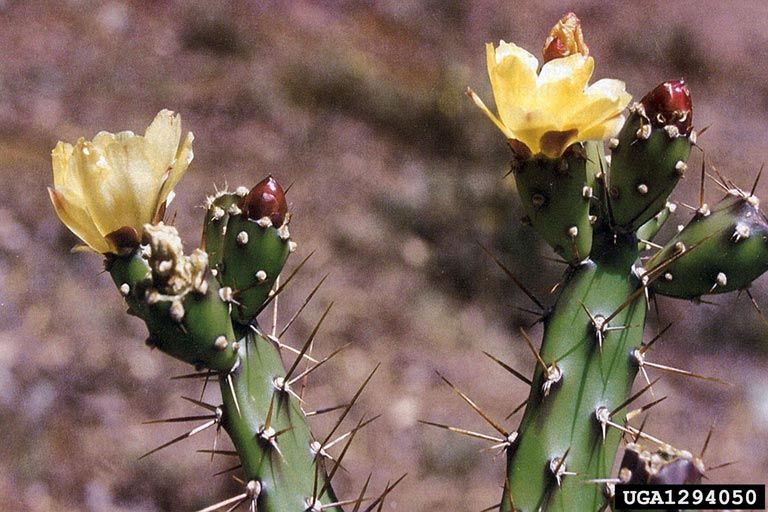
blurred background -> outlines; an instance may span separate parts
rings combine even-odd
[[[700,140],[710,163],[748,189],[768,150],[768,3],[755,1],[570,2],[401,0],[377,1],[178,1],[0,0],[0,436],[0,509],[12,511],[190,511],[237,493],[230,478],[210,476],[231,463],[194,452],[212,445],[210,431],[137,462],[139,455],[183,432],[181,425],[143,426],[142,421],[191,412],[179,397],[199,393],[199,384],[168,380],[188,368],[144,346],[145,327],[124,313],[124,305],[96,255],[68,253],[76,241],[55,216],[44,187],[51,184],[50,151],[56,141],[127,129],[142,133],[157,111],[166,107],[182,113],[184,129],[195,132],[195,158],[171,208],[189,251],[198,245],[204,195],[224,186],[252,185],[269,173],[291,188],[292,232],[300,247],[292,265],[314,249],[316,254],[281,298],[281,326],[325,273],[331,277],[288,335],[299,345],[330,300],[336,304],[320,333],[320,350],[327,352],[349,341],[355,344],[310,381],[309,406],[335,405],[350,395],[376,363],[383,364],[348,424],[367,412],[384,416],[359,434],[335,486],[343,497],[355,496],[371,470],[376,490],[408,471],[385,509],[478,511],[500,501],[505,459],[480,450],[483,443],[418,424],[420,418],[492,433],[434,374],[438,369],[499,420],[528,395],[522,385],[482,355],[483,349],[530,373],[534,362],[515,330],[535,320],[515,307],[528,303],[475,242],[484,242],[545,300],[564,268],[542,258],[553,254],[519,220],[522,214],[506,174],[509,156],[501,135],[463,94],[468,85],[491,103],[483,43],[505,38],[538,54],[550,27],[569,9],[581,16],[588,44],[597,62],[595,78],[621,77],[636,100],[663,79],[685,77],[694,96],[696,127],[712,126]],[[678,321],[654,350],[654,360],[729,380],[731,387],[666,375],[655,391],[670,398],[654,410],[645,429],[680,447],[699,452],[711,424],[716,428],[706,459],[709,465],[738,461],[709,475],[711,483],[765,482],[768,471],[768,329],[745,296],[716,296],[716,306],[660,299],[660,319],[652,318],[647,337],[671,320]],[[692,172],[673,198],[695,204],[698,181]],[[763,277],[751,289],[758,303],[768,308],[768,281]],[[328,432],[330,417],[312,422],[316,433]],[[720,197],[710,182],[707,197],[710,204]],[[670,229],[688,219],[681,207]],[[768,180],[758,187],[758,195],[768,193]],[[504,424],[514,429],[519,416]]]

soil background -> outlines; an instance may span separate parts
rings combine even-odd
[[[696,128],[711,127],[700,139],[708,163],[748,189],[766,158],[768,117],[768,3],[753,1],[604,2],[476,1],[178,1],[0,0],[0,433],[0,509],[11,511],[190,511],[240,492],[230,478],[210,476],[233,462],[195,453],[212,445],[209,431],[139,462],[139,455],[183,432],[180,425],[146,426],[143,421],[191,412],[179,396],[200,393],[200,384],[168,379],[189,369],[144,346],[145,326],[125,314],[123,303],[95,255],[68,253],[77,240],[57,220],[45,191],[52,182],[49,152],[59,138],[71,142],[101,130],[142,132],[159,109],[180,111],[184,129],[195,132],[195,158],[170,210],[189,250],[198,245],[204,197],[216,187],[252,185],[269,173],[291,188],[292,232],[300,247],[289,268],[314,249],[315,255],[280,300],[279,323],[284,324],[322,275],[331,275],[288,336],[300,345],[330,300],[336,304],[320,335],[319,352],[326,353],[349,341],[354,345],[311,379],[307,400],[311,407],[342,403],[378,362],[381,367],[347,425],[366,413],[384,415],[359,435],[335,486],[341,496],[355,496],[370,472],[375,490],[406,472],[408,476],[387,502],[386,511],[478,511],[500,501],[505,459],[482,451],[483,443],[418,424],[420,418],[488,432],[486,426],[435,375],[438,369],[499,419],[528,395],[523,386],[482,355],[483,349],[528,372],[535,364],[515,330],[534,319],[516,308],[528,299],[508,281],[475,241],[486,244],[545,300],[564,269],[546,258],[553,254],[519,219],[523,215],[506,174],[509,157],[503,138],[463,94],[469,85],[491,103],[483,43],[506,39],[538,53],[550,26],[569,9],[580,15],[599,77],[622,78],[636,99],[664,79],[685,77],[694,95]],[[706,458],[709,465],[737,462],[709,474],[712,483],[765,483],[768,469],[768,329],[745,295],[731,294],[700,305],[662,298],[646,332],[649,338],[669,321],[677,321],[654,351],[654,360],[728,380],[730,387],[668,375],[656,386],[657,395],[670,397],[651,414],[645,429],[678,446],[698,453],[712,424],[716,428]],[[696,205],[698,180],[694,170],[673,197]],[[756,301],[768,309],[768,281],[763,277],[751,289]],[[680,207],[666,234],[691,216]],[[709,180],[706,200],[712,205],[721,195]],[[317,418],[315,432],[326,432],[332,418]],[[700,168],[702,153],[694,152],[691,170]],[[756,193],[766,195],[766,180]]]

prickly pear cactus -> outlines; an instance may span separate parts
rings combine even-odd
[[[221,404],[188,399],[207,414],[160,421],[204,421],[197,427],[146,454],[152,453],[208,429],[224,429],[232,440],[242,476],[240,493],[204,509],[210,511],[244,507],[255,512],[341,512],[343,504],[353,504],[358,511],[365,501],[370,511],[381,505],[391,485],[378,498],[360,497],[345,502],[338,499],[330,483],[358,429],[370,422],[361,420],[353,431],[336,433],[372,373],[347,406],[330,410],[341,410],[336,426],[325,437],[317,438],[310,432],[301,396],[303,379],[338,353],[316,360],[309,351],[330,307],[300,349],[284,344],[277,331],[267,332],[259,325],[258,314],[280,293],[279,276],[290,253],[297,248],[289,233],[290,214],[282,187],[271,175],[253,187],[220,192],[206,200],[201,248],[185,254],[177,229],[161,222],[173,188],[192,158],[191,133],[180,148],[180,118],[171,112],[163,110],[141,137],[127,131],[117,135],[101,132],[92,142],[82,139],[74,146],[60,142],[54,152],[54,186],[49,193],[60,219],[85,242],[87,249],[105,256],[105,266],[129,308],[129,313],[145,321],[148,331],[147,345],[195,367],[196,373],[187,377],[219,381]],[[333,457],[331,447],[344,445],[340,455]],[[282,358],[292,361],[286,370]],[[214,449],[214,454],[230,453]]]
[[[631,106],[625,123],[622,112],[629,101],[622,82],[604,79],[588,86],[594,65],[575,14],[568,14],[552,30],[545,44],[543,66],[528,52],[510,43],[487,46],[488,70],[498,111],[498,117],[471,90],[468,94],[505,135],[512,150],[512,170],[520,199],[534,230],[568,263],[555,304],[543,313],[544,335],[538,350],[523,330],[522,334],[538,361],[531,377],[510,369],[531,387],[524,414],[517,429],[505,429],[481,414],[502,436],[496,445],[507,452],[507,475],[499,508],[503,511],[598,511],[611,507],[611,486],[616,483],[689,483],[700,480],[704,471],[701,460],[670,446],[628,423],[659,400],[628,412],[629,405],[650,389],[653,383],[632,395],[634,376],[651,368],[689,374],[645,359],[651,343],[642,343],[650,294],[698,300],[704,295],[743,289],[768,269],[768,223],[753,192],[745,192],[723,178],[719,184],[727,196],[711,209],[702,203],[690,223],[662,247],[652,241],[676,207],[668,198],[689,166],[687,162],[696,140],[690,91],[682,80],[665,81]],[[618,477],[610,474],[623,436],[636,438],[627,447]],[[660,444],[657,450],[640,447],[639,441]],[[656,251],[645,263],[640,253],[647,250]]]

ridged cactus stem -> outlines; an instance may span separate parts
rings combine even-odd
[[[506,483],[501,507],[503,512],[519,511],[580,511],[599,510],[604,501],[601,487],[585,484],[584,479],[609,477],[620,441],[620,432],[597,418],[621,424],[625,413],[615,409],[629,397],[638,368],[630,353],[642,343],[646,312],[643,294],[636,292],[642,285],[631,269],[638,259],[637,239],[632,235],[614,237],[612,233],[596,233],[591,260],[567,271],[558,301],[544,320],[544,336],[539,356],[550,369],[537,365],[526,410],[519,428],[517,443],[509,450]]]
[[[326,478],[323,456],[315,451],[312,436],[297,398],[289,391],[290,387],[281,388],[286,374],[278,349],[272,341],[249,328],[244,328],[245,334],[240,343],[239,352],[239,364],[229,373],[221,377],[220,382],[224,413],[221,424],[229,435],[239,456],[246,482],[258,482],[257,510],[264,512],[342,511],[341,507],[331,505],[338,501]]]

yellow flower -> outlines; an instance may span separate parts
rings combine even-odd
[[[565,28],[562,20],[553,30],[553,37],[569,37],[572,43],[564,45],[566,56],[553,58],[544,64],[538,72],[539,61],[530,53],[514,44],[501,41],[497,49],[491,42],[486,45],[488,71],[499,116],[494,115],[473,91],[467,91],[473,100],[513,144],[513,148],[524,156],[541,153],[550,158],[559,157],[572,143],[589,140],[604,140],[614,135],[623,126],[624,118],[622,112],[631,99],[622,80],[604,79],[588,85],[594,69],[594,61],[583,42],[579,26],[572,27],[574,32],[562,33]]]
[[[52,151],[54,187],[48,189],[52,203],[61,221],[87,245],[79,245],[75,249],[88,249],[103,254],[110,253],[119,254],[137,245],[143,224],[158,222],[162,217],[166,206],[173,196],[173,187],[177,184],[193,158],[192,146],[193,134],[189,132],[180,147],[181,131],[181,117],[168,110],[161,110],[142,136],[126,131],[115,134],[100,131],[90,142],[81,137],[74,146],[60,141]]]

